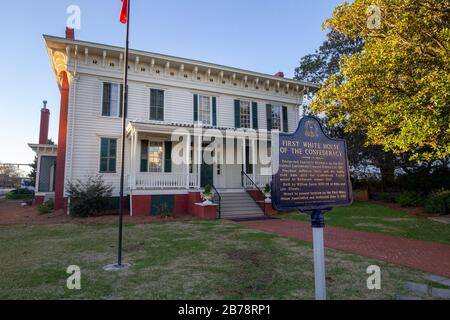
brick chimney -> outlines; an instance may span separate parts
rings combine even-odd
[[[284,78],[285,77],[284,72],[277,72],[275,75],[275,77]]]
[[[47,109],[47,101],[43,101],[43,107],[41,110],[40,132],[39,135],[39,144],[47,144],[48,140],[49,125],[50,113],[49,109]]]
[[[65,30],[66,38],[66,39],[73,40],[75,40],[75,30],[71,28],[67,27],[66,28],[66,32]]]

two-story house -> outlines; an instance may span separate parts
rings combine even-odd
[[[190,212],[194,203],[199,201],[199,191],[208,184],[213,186],[228,203],[225,214],[243,214],[258,211],[246,201],[246,190],[262,188],[271,181],[270,168],[270,140],[272,131],[294,132],[299,121],[299,108],[306,92],[317,89],[316,85],[285,78],[281,73],[275,76],[199,61],[131,49],[130,53],[125,158],[125,190],[132,215],[157,215],[163,203],[174,213]],[[38,180],[37,199],[41,201],[54,193],[56,208],[63,208],[66,201],[65,187],[68,181],[83,180],[90,175],[101,175],[106,182],[113,186],[114,196],[118,200],[120,178],[121,122],[122,84],[124,61],[123,48],[76,40],[71,32],[64,38],[44,35],[45,43],[61,94],[58,146],[32,145],[35,150],[48,150],[55,158],[54,183],[45,184],[46,189],[40,189]],[[210,153],[213,162],[203,159],[212,141],[223,141]],[[190,151],[179,151],[180,143]],[[265,154],[269,161],[259,161]],[[184,161],[175,161],[176,155]],[[174,137],[174,131],[180,132]]]

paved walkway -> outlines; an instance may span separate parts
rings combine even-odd
[[[450,245],[443,244],[432,242],[408,239],[373,233],[357,231],[347,229],[332,227],[326,227],[324,232],[325,246],[331,248],[395,264],[413,268],[445,277],[450,277]],[[312,232],[310,223],[280,219],[240,222],[242,225],[259,230],[274,233],[283,236],[312,242]]]

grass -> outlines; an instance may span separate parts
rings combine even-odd
[[[121,273],[107,273],[102,270],[103,266],[116,260],[117,227],[109,225],[73,225],[0,227],[0,299],[314,299],[313,258],[311,244],[249,229],[238,225],[219,222],[192,222],[158,223],[147,225],[126,225],[124,231],[124,261],[133,264],[131,269]],[[326,255],[328,298],[333,299],[395,299],[398,294],[405,294],[403,287],[406,281],[421,282],[424,276],[423,272],[328,249]],[[368,290],[366,284],[367,279],[366,268],[372,264],[380,265],[382,272],[382,290]],[[82,271],[81,290],[73,291],[66,289],[66,268],[71,265],[78,265]]]
[[[352,206],[348,207],[337,208],[325,214],[325,221],[326,225],[363,231],[376,232],[402,237],[420,240],[426,240],[450,244],[450,225],[437,222],[421,217],[412,216],[404,212],[388,208],[381,205],[367,202],[355,202]],[[310,222],[310,216],[297,213],[287,213],[276,217],[283,218]]]

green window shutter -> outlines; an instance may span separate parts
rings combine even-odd
[[[235,128],[239,128],[241,127],[240,118],[240,100],[235,100],[234,104],[235,114]]]
[[[116,172],[116,166],[117,148],[117,140],[115,139],[109,139],[109,166],[108,171],[111,172]]]
[[[148,172],[148,151],[149,141],[147,140],[141,140],[141,157],[140,172]]]
[[[198,120],[198,95],[196,94],[194,94],[193,103],[193,110],[194,122],[195,124]]]
[[[212,123],[214,127],[217,127],[217,99],[216,97],[212,97],[212,117],[213,115]]]
[[[172,141],[165,141],[165,159],[164,172],[168,173],[172,172]]]
[[[100,172],[107,172],[108,170],[108,156],[109,140],[105,138],[101,138],[101,142],[100,159]]]
[[[116,172],[117,145],[117,139],[101,138],[100,149],[100,172]]]
[[[287,132],[289,131],[288,122],[288,110],[286,106],[283,106],[282,109],[283,125],[283,132]]]
[[[123,98],[123,84],[120,85],[119,102],[119,117],[122,117]],[[126,102],[127,100],[127,105],[125,105],[125,118],[127,118],[128,93],[128,90],[129,88],[127,84],[127,89],[125,93],[126,97],[127,97]]]
[[[102,112],[102,116],[110,116],[110,106],[111,88],[111,83],[103,83],[103,95]]]
[[[272,130],[272,106],[271,104],[267,104],[266,107],[267,126],[267,130],[269,131]]]
[[[257,102],[252,102],[252,119],[253,129],[257,130],[258,128],[258,106]]]

